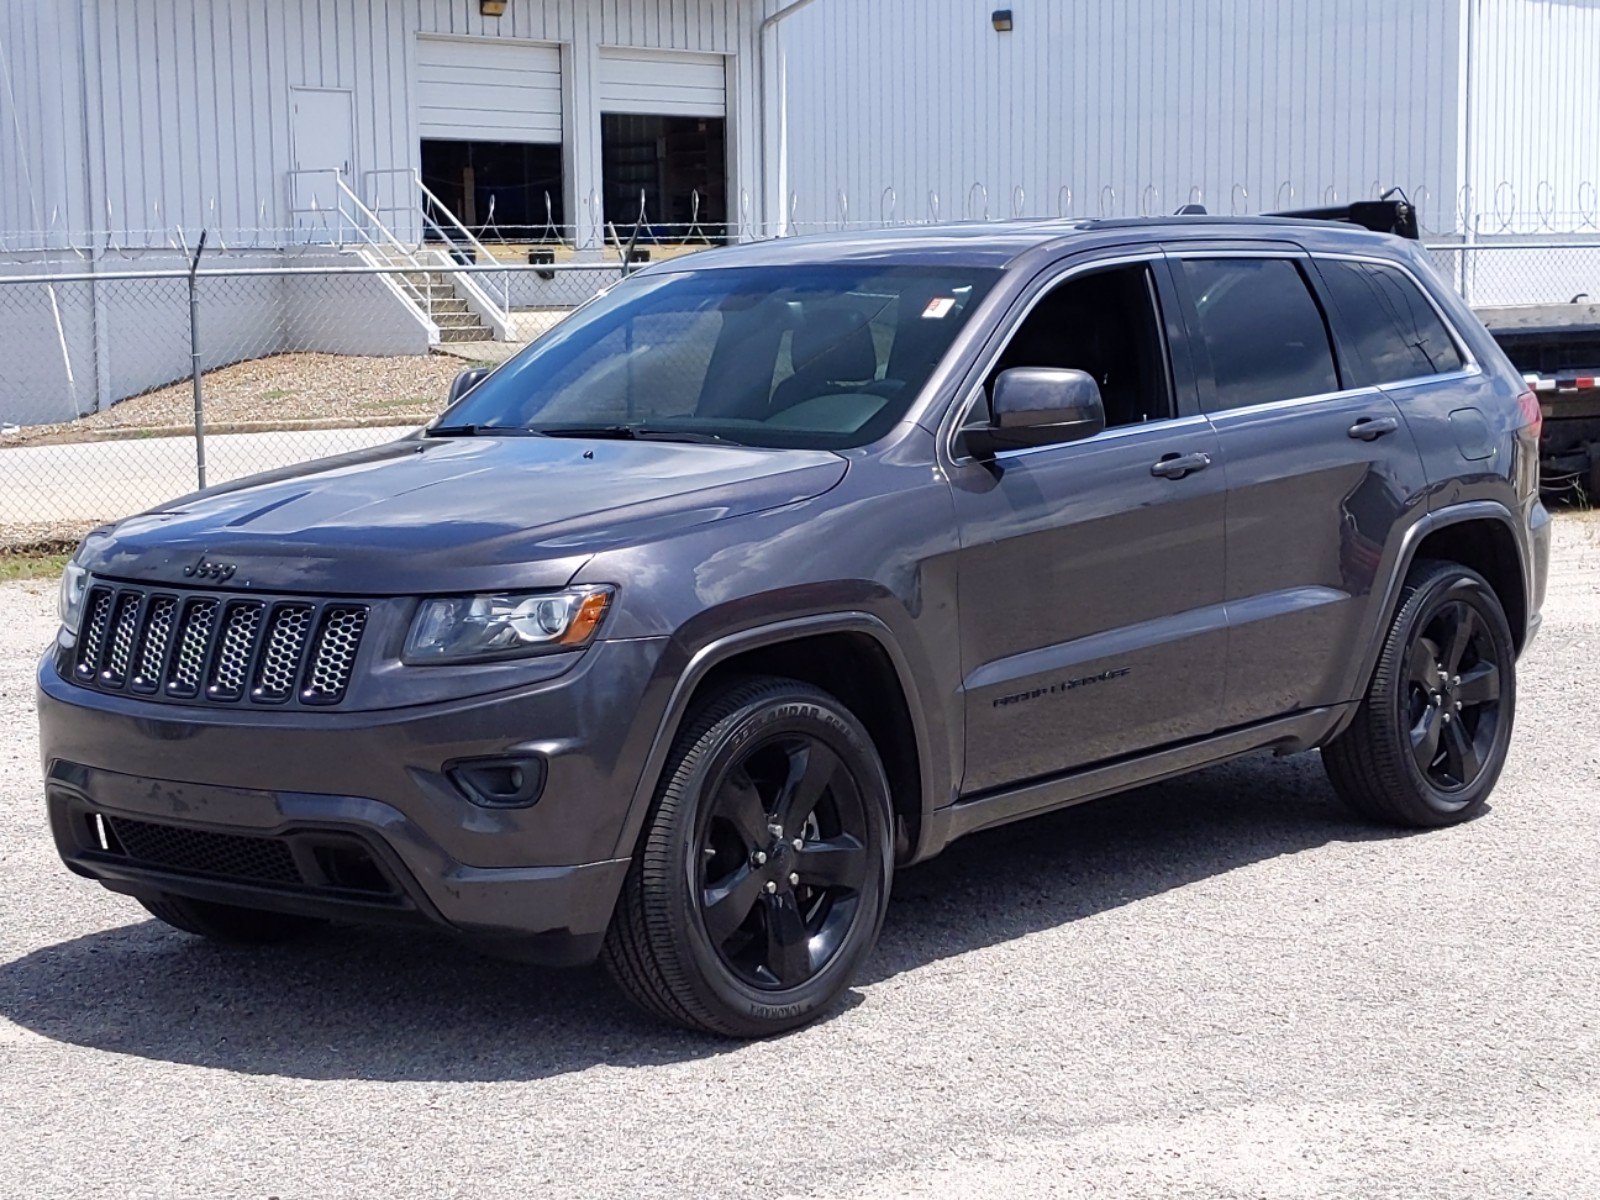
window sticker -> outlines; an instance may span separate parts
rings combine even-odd
[[[953,297],[936,297],[931,300],[925,308],[922,314],[923,319],[944,319],[953,309],[956,302]]]

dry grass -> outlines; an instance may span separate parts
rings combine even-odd
[[[62,553],[45,554],[0,552],[0,583],[32,579],[50,579],[61,576],[71,552]]]
[[[367,357],[314,353],[288,353],[239,363],[204,373],[205,420],[209,429],[294,427],[307,424],[419,424],[441,411],[450,380],[467,365],[459,358],[439,355]],[[31,445],[92,440],[193,428],[193,392],[187,379],[125,400],[108,410],[65,423],[25,427],[0,439],[0,446]]]

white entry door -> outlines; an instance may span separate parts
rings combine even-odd
[[[289,181],[293,222],[298,235],[305,240],[330,241],[341,240],[340,195],[335,173],[350,185],[354,166],[353,99],[350,91],[292,87],[290,96],[292,173]]]

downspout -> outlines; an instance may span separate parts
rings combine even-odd
[[[760,112],[760,126],[758,138],[761,195],[762,201],[761,210],[773,226],[781,222],[783,197],[778,197],[778,216],[774,218],[771,193],[772,181],[769,172],[769,133],[770,103],[767,58],[768,34],[775,35],[776,25],[812,4],[815,0],[792,0],[765,18],[758,27],[757,44],[757,84]]]
[[[1475,80],[1478,60],[1477,31],[1478,0],[1464,0],[1464,54],[1461,127],[1462,131],[1461,155],[1463,186],[1461,193],[1463,200],[1464,244],[1470,247],[1476,242],[1475,140],[1476,134],[1475,111]],[[1469,248],[1462,253],[1459,289],[1464,299],[1471,301],[1471,277],[1475,269],[1475,256]]]
[[[79,73],[84,159],[84,195],[87,206],[85,226],[88,235],[89,272],[96,275],[103,254],[102,245],[94,229],[101,211],[107,212],[107,239],[111,237],[109,210],[103,203],[106,177],[103,135],[96,143],[93,133],[88,64],[91,20],[95,21],[94,42],[97,63],[96,78],[102,78],[98,18],[91,11],[89,0],[81,0],[79,11]],[[98,282],[90,283],[91,299],[91,338],[95,367],[95,412],[111,408],[116,398],[112,396],[109,354],[109,321],[104,290]],[[97,159],[102,167],[97,174],[95,167]]]

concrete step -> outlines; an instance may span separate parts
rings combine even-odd
[[[440,341],[450,343],[492,341],[492,331],[480,325],[473,327],[440,327]]]
[[[464,314],[470,312],[466,301],[454,296],[445,297],[434,297],[428,305],[429,309],[434,315],[444,314]]]
[[[433,314],[434,323],[441,327],[466,328],[474,327],[484,328],[476,314],[470,312],[444,313],[435,310]]]

